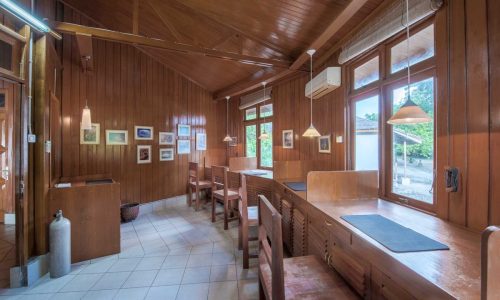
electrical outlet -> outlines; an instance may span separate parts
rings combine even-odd
[[[34,134],[28,134],[28,143],[36,143],[36,135]]]
[[[336,143],[343,143],[343,136],[339,135],[341,136],[336,136]]]
[[[46,141],[45,144],[45,152],[47,153],[51,153],[51,149],[52,145],[51,146],[51,141]]]

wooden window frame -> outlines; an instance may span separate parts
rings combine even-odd
[[[258,167],[259,169],[272,170],[272,167],[266,167],[261,165],[261,140],[258,138],[260,134],[261,130],[261,124],[270,122],[274,124],[274,116],[275,114],[273,101],[265,101],[252,106],[248,107],[244,109],[243,117],[244,137],[244,148],[245,156],[247,155],[246,150],[247,143],[246,132],[246,126],[252,125],[256,125],[256,131],[257,147],[256,152]],[[264,118],[260,117],[260,107],[269,104],[273,104],[273,114]],[[257,118],[250,120],[246,120],[246,110],[250,109],[252,108],[256,108],[257,114]],[[273,137],[273,133],[268,134],[272,140]],[[272,153],[272,154],[274,158],[274,153]]]
[[[379,198],[430,213],[435,213],[437,206],[437,197],[434,191],[432,204],[400,195],[391,192],[392,184],[392,128],[384,121],[390,118],[392,98],[389,94],[395,87],[404,86],[407,81],[407,68],[391,74],[391,66],[390,57],[392,47],[406,39],[406,32],[401,32],[353,61],[346,66],[346,71],[348,72],[347,105],[349,121],[348,138],[348,169],[355,170],[355,135],[353,131],[355,127],[355,103],[359,101],[375,95],[379,95]],[[435,181],[437,144],[436,134],[437,114],[436,106],[437,86],[436,60],[434,56],[411,66],[411,84],[431,77],[434,78],[434,104],[435,108],[434,123],[434,179]],[[354,70],[377,55],[379,56],[379,80],[354,90]],[[431,16],[410,27],[410,37],[434,23],[434,44],[436,48],[435,18]]]

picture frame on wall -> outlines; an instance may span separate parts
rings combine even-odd
[[[140,164],[144,164],[151,163],[152,159],[151,156],[151,149],[152,149],[151,145],[138,145],[137,148],[137,163]]]
[[[189,154],[190,152],[190,140],[178,140],[177,143],[177,154]]]
[[[96,123],[91,123],[92,128],[90,129],[81,129],[80,132],[80,144],[89,145],[93,145],[100,144],[100,124]]]
[[[196,133],[196,150],[202,151],[207,150],[207,138],[206,133]]]
[[[128,145],[128,131],[126,130],[106,130],[106,145]]]
[[[175,133],[173,132],[159,132],[159,145],[175,145]]]
[[[238,143],[236,135],[235,137],[231,137],[231,141],[227,144],[231,147],[236,147]]]
[[[135,126],[134,133],[135,131],[135,140],[153,140],[153,127],[145,126]]]
[[[178,124],[178,131],[177,135],[180,137],[190,137],[191,135],[191,127],[190,125]]]
[[[294,139],[293,130],[283,130],[282,133],[282,138],[283,148],[286,149],[293,149],[294,145]]]
[[[327,136],[322,136],[318,138],[318,144],[319,152],[322,153],[331,153],[331,136],[329,135],[325,135]]]
[[[160,147],[159,152],[160,161],[173,161],[174,159],[174,148],[161,148]]]

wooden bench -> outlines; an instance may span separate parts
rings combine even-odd
[[[283,259],[283,246],[281,222],[281,216],[268,200],[265,196],[259,195],[259,291],[261,299],[271,299],[275,300],[292,299],[359,299],[358,297],[345,282],[338,273],[328,268],[319,258],[313,255],[289,258]]]
[[[500,299],[500,286],[499,282],[500,274],[500,227],[491,226],[484,230],[482,235],[481,248],[481,299],[486,300]]]

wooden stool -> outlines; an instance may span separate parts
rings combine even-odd
[[[187,204],[192,207],[193,198],[192,200],[192,194],[195,193],[195,210],[198,211],[200,207],[200,190],[210,190],[212,186],[210,181],[204,180],[199,181],[199,176],[198,163],[194,162],[189,162],[188,190]]]
[[[350,288],[337,272],[327,267],[325,262],[313,255],[283,259],[283,246],[281,222],[282,222],[281,216],[275,208],[270,203],[265,196],[259,195],[259,293],[261,299],[271,299],[275,300],[294,299],[360,299]],[[268,237],[271,242],[269,245]]]
[[[222,202],[224,209],[224,229],[227,230],[228,228],[228,222],[234,220],[238,220],[238,217],[236,216],[230,218],[230,213],[233,214],[233,202],[239,199],[240,197],[238,189],[231,189],[229,185],[228,176],[228,168],[221,166],[212,166],[212,184],[211,182],[212,190],[212,222],[215,222],[216,218],[215,210],[217,201]]]
[[[483,231],[481,243],[481,300],[489,300],[498,299],[500,295],[500,286],[498,280],[500,276],[500,227],[490,226]]]
[[[249,228],[258,226],[258,206],[248,206],[247,190],[246,185],[246,178],[242,173],[241,177],[240,200],[239,199],[238,212],[240,221],[239,224],[239,249],[243,251],[243,268],[248,270],[249,266],[249,257],[256,258],[259,256],[257,255],[249,255],[249,241],[254,240],[258,240],[258,237],[252,238],[249,237]]]

